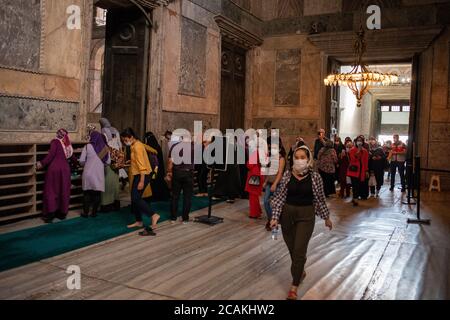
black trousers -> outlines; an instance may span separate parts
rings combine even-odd
[[[282,232],[284,240],[288,248],[292,260],[291,269],[292,278],[293,278],[292,284],[295,286],[299,286],[304,270],[305,265],[307,258],[307,248],[313,232],[315,224],[315,215],[313,206],[299,207],[285,204],[281,217]]]
[[[335,173],[327,173],[321,170],[319,170],[319,174],[321,175],[323,181],[324,187],[324,191],[326,196],[328,197],[328,196],[336,193],[336,190],[334,182],[335,180]]]
[[[373,168],[374,176],[375,174],[376,184],[377,184],[376,187],[371,185],[370,189],[372,194],[375,194],[375,188],[377,189],[376,190],[380,191],[381,188],[384,183],[384,176],[385,170],[384,172],[384,167],[380,165]]]
[[[191,209],[191,205],[193,193],[193,171],[184,171],[175,169],[173,170],[172,191],[171,216],[171,220],[174,221],[177,219],[178,211],[178,204],[181,192],[183,192],[183,210],[182,215],[183,221],[189,221],[189,214]]]
[[[138,190],[138,186],[140,179],[140,175],[134,175],[131,190],[131,209],[135,216],[137,222],[142,222],[142,214],[149,216],[153,216],[154,212],[151,208],[150,204],[142,198],[142,196],[145,190],[150,183],[150,175],[146,175],[144,181],[144,186],[142,190]]]
[[[208,170],[206,164],[202,164],[197,166],[197,179],[198,183],[199,193],[207,193],[208,191],[207,186],[207,182]]]
[[[89,213],[90,208],[92,207],[92,214],[96,214],[99,208],[101,201],[101,191],[87,190],[85,192],[84,190],[83,205],[83,211],[84,215],[88,215]]]
[[[405,162],[391,161],[390,167],[391,179],[391,188],[394,188],[395,184],[396,171],[398,167],[398,169],[400,177],[402,189],[405,189]]]

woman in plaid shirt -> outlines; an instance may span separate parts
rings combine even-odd
[[[272,229],[278,227],[278,222],[282,225],[283,233],[283,237],[289,250],[292,261],[291,268],[291,272],[293,279],[292,286],[287,298],[289,300],[296,300],[298,287],[306,275],[304,268],[306,260],[307,247],[313,232],[315,224],[315,214],[324,220],[326,225],[331,231],[332,227],[332,223],[329,217],[329,211],[326,204],[322,178],[317,172],[313,172],[311,168],[312,159],[310,150],[305,146],[296,149],[294,153],[294,160],[292,171],[286,171],[271,202],[273,213],[271,224]]]

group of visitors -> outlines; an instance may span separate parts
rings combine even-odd
[[[324,138],[324,130],[321,130],[318,137],[315,142],[314,155],[317,169],[323,179],[326,198],[336,193],[335,182],[337,181],[340,186],[339,197],[344,198],[352,196],[352,202],[354,206],[358,206],[358,200],[366,200],[370,197],[379,197],[379,193],[384,182],[385,171],[388,170],[391,184],[390,191],[394,191],[396,173],[398,168],[402,188],[401,191],[405,192],[406,188],[405,175],[406,145],[399,140],[399,135],[393,135],[394,143],[387,143],[382,146],[374,137],[370,137],[367,141],[363,135],[358,136],[353,141],[350,137],[346,137],[343,144],[341,137],[335,135],[334,141]]]
[[[333,226],[325,199],[336,194],[336,185],[340,186],[338,194],[340,198],[352,197],[352,205],[358,206],[360,200],[367,200],[369,196],[378,197],[384,181],[385,170],[389,167],[391,190],[394,191],[396,171],[399,171],[403,193],[405,189],[405,174],[406,146],[396,134],[392,143],[388,141],[382,147],[373,136],[368,139],[361,135],[353,139],[346,137],[344,141],[337,135],[328,140],[323,129],[319,131],[312,152],[298,136],[287,153],[280,138],[278,145],[273,144],[269,135],[265,157],[272,162],[261,163],[261,152],[254,140],[235,141],[232,148],[226,148],[229,157],[238,157],[238,147],[243,147],[245,152],[245,164],[234,162],[221,167],[206,164],[204,158],[200,164],[194,164],[194,155],[197,148],[203,151],[218,137],[197,137],[193,142],[189,136],[174,136],[169,130],[164,134],[167,144],[162,147],[153,133],[146,133],[144,142],[140,141],[130,127],[119,133],[104,117],[100,122],[101,131],[96,131],[94,126],[89,127],[89,142],[81,151],[81,156],[76,160],[67,130],[60,129],[51,144],[48,155],[36,164],[38,169],[47,168],[43,196],[45,222],[50,223],[54,218],[65,219],[68,213],[71,184],[71,169],[69,163],[76,163],[84,167],[82,178],[82,187],[84,194],[84,203],[81,217],[96,217],[99,210],[104,211],[116,210],[120,208],[119,196],[121,179],[129,179],[131,199],[131,210],[136,220],[128,228],[142,228],[141,236],[154,236],[160,215],[152,209],[151,202],[145,199],[151,196],[153,200],[171,200],[171,222],[175,223],[178,218],[178,208],[180,197],[183,192],[181,222],[188,224],[192,198],[212,195],[214,200],[222,199],[233,204],[236,198],[249,199],[248,218],[261,220],[264,214],[259,200],[264,192],[263,204],[267,218],[265,229],[270,232],[282,225],[284,238],[292,260],[291,270],[293,281],[287,299],[296,300],[298,287],[306,275],[304,270],[308,245],[314,229],[316,216],[324,220],[325,226],[331,230]],[[215,168],[218,175],[213,188],[208,190],[208,179],[212,179],[211,168]],[[151,225],[144,226],[142,215],[151,216]],[[268,175],[263,174],[264,168],[277,168]],[[194,194],[195,173],[197,175],[198,193]],[[190,150],[191,154],[183,154],[184,150]],[[276,152],[277,156],[273,158],[271,152]]]
[[[128,179],[130,187],[131,201],[131,209],[137,221],[127,227],[143,227],[142,213],[152,217],[152,225],[144,228],[140,235],[155,235],[154,230],[160,216],[151,209],[150,202],[143,199],[151,196],[155,200],[165,200],[169,198],[169,191],[164,178],[164,164],[161,149],[154,135],[150,132],[146,134],[146,144],[142,143],[130,127],[121,133],[111,125],[107,119],[101,118],[100,123],[101,131],[97,131],[94,125],[88,125],[88,143],[82,148],[80,158],[76,158],[67,130],[63,129],[58,130],[56,138],[52,142],[47,156],[36,164],[38,170],[47,167],[43,193],[43,219],[46,223],[50,223],[56,218],[65,219],[69,209],[71,183],[71,166],[83,166],[82,178],[83,206],[81,214],[83,218],[96,217],[99,210],[105,212],[120,209],[120,187],[121,179]],[[151,190],[155,190],[154,195]]]

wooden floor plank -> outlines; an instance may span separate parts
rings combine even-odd
[[[213,227],[194,223],[188,225],[165,223],[158,227],[156,237],[144,238],[137,236],[137,231],[82,249],[19,268],[0,273],[0,299],[218,299],[284,299],[291,280],[289,253],[281,237],[277,241],[270,239],[270,233],[264,230],[265,220],[248,220],[248,200],[239,200],[234,204],[220,203],[213,207],[213,214],[225,218],[224,223]],[[406,225],[406,219],[414,216],[414,211],[401,203],[402,199],[399,192],[392,193],[384,188],[380,198],[361,202],[360,207],[354,207],[346,200],[331,198],[328,202],[335,227],[333,231],[328,231],[321,220],[317,219],[314,233],[309,246],[306,267],[307,277],[300,287],[299,296],[304,299],[450,299],[450,216],[445,203],[433,200],[424,204],[423,214],[433,218],[432,226]],[[77,291],[67,290],[66,283],[68,275],[65,271],[69,265],[80,265],[82,276],[82,290]],[[206,214],[207,208],[192,215]]]

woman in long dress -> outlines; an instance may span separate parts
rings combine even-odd
[[[113,163],[105,167],[105,192],[102,193],[101,198],[101,211],[106,212],[114,210],[120,210],[120,174],[122,174],[122,177],[127,177],[127,176],[123,169],[117,170],[113,168]],[[105,137],[108,145],[111,149],[118,150],[122,150],[122,144],[120,140],[120,134],[116,128],[112,127],[109,121],[105,118],[100,118],[101,132]]]
[[[228,145],[226,149],[227,154],[225,170],[217,170],[218,174],[217,179],[213,192],[213,198],[223,198],[229,203],[234,203],[235,199],[241,195],[241,182],[240,171],[238,163],[238,149],[236,143],[237,143],[236,139],[234,144],[227,140],[225,140]]]
[[[110,165],[109,149],[106,143],[106,139],[103,135],[96,131],[90,132],[90,142],[84,147],[81,155],[79,161],[84,168],[82,176],[82,187],[84,194],[84,200],[83,211],[81,216],[87,218],[89,214],[90,209],[92,206],[91,217],[96,217],[101,200],[101,193],[105,191],[105,167]]]
[[[66,218],[69,208],[71,184],[71,172],[67,159],[71,158],[73,154],[73,149],[66,129],[58,129],[56,138],[51,141],[50,149],[46,157],[42,160],[36,163],[36,167],[39,171],[47,166],[47,170],[45,175],[43,195],[43,220],[47,223],[51,223],[55,217],[62,220]]]

